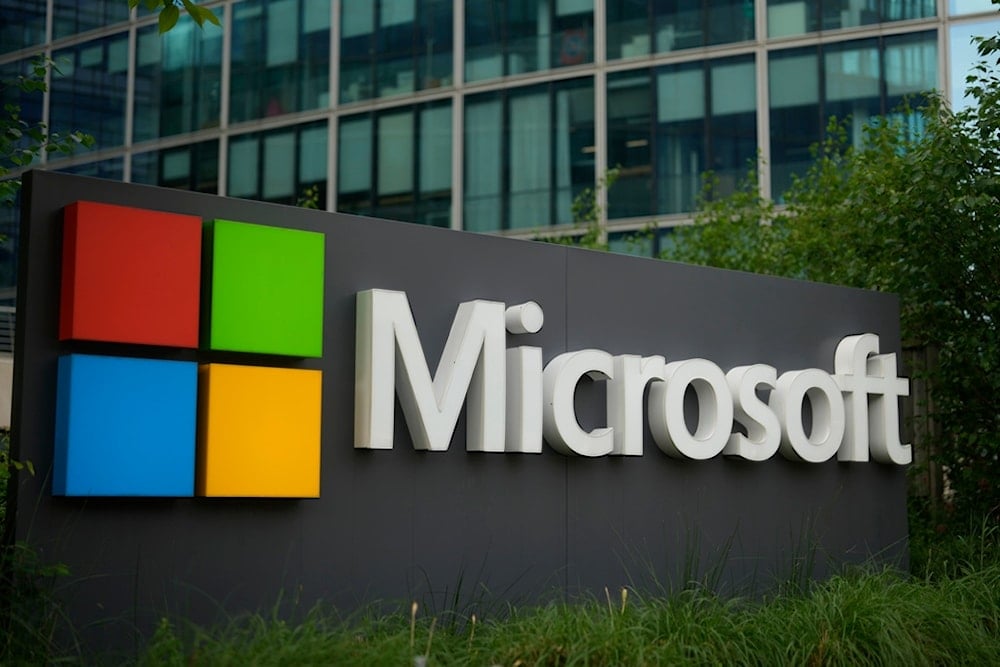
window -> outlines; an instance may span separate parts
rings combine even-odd
[[[299,126],[237,136],[230,139],[228,155],[228,178],[227,195],[232,196],[295,205],[307,196],[307,189],[316,188],[318,193],[318,207],[326,208],[327,148],[327,123],[321,122]]]
[[[465,39],[466,45],[465,80],[474,81],[593,62],[593,0],[496,0],[492,2],[465,0]]]
[[[915,106],[919,105],[921,95],[937,87],[936,35],[934,31],[841,43],[772,53],[769,61],[772,195],[779,199],[791,184],[793,174],[802,174],[812,162],[810,146],[822,140],[827,123],[832,116],[846,122],[850,140],[857,146],[863,138],[862,128],[872,117],[889,114],[907,98],[915,98]],[[908,122],[920,126],[919,114],[910,111]]]
[[[14,51],[45,42],[46,16],[45,4],[32,0],[5,0],[0,10],[0,54]]]
[[[110,148],[124,144],[125,111],[128,67],[128,34],[120,34],[55,52],[53,58],[59,71],[53,70],[51,83],[50,124],[53,131],[60,132],[80,131],[91,135],[95,140],[97,150]]]
[[[973,66],[979,62],[980,58],[976,47],[973,41],[973,37],[994,35],[1000,32],[1000,21],[995,18],[993,20],[954,24],[949,27],[949,81],[950,85],[949,96],[952,106],[956,110],[961,110],[969,106],[973,100],[965,96],[966,78],[971,72]]]
[[[992,3],[992,0],[949,0],[949,15],[958,15],[971,14],[983,12],[996,12],[996,5]]]
[[[753,57],[745,56],[612,74],[608,78],[608,165],[620,167],[619,179],[609,191],[609,218],[619,218],[694,211],[702,185],[702,174],[707,171],[713,172],[723,193],[733,191],[756,154],[756,94]]]
[[[178,23],[170,32],[160,35],[156,26],[150,26],[139,31],[137,41],[134,109],[134,141],[139,142],[217,126],[219,122],[222,32],[210,25],[200,30],[191,20]]]
[[[752,0],[680,0],[673,2],[648,2],[644,0],[608,0],[607,9],[608,59],[626,58],[718,44],[750,40],[754,38],[754,4]]]
[[[128,3],[118,0],[53,0],[53,38],[58,39],[121,22],[128,21],[129,17]]]
[[[345,102],[410,93],[415,91],[452,85],[453,13],[451,0],[395,0],[391,2],[372,2],[368,0],[342,0],[340,56],[340,101]]]
[[[936,0],[768,0],[768,36],[773,37],[791,36],[812,32],[869,25],[877,23],[934,17],[936,13]]]
[[[465,175],[464,228],[477,231],[538,227],[572,222],[572,201],[583,189],[594,185],[594,117],[592,80],[588,78],[502,91],[469,97],[466,102],[464,171]]]
[[[141,153],[133,155],[131,178],[132,182],[189,190],[214,194],[218,191],[219,142],[214,140],[191,145]]]
[[[450,227],[451,185],[451,135],[452,111],[449,102],[392,109],[377,113],[347,117],[340,120],[339,141],[337,210],[347,212],[444,227]]]
[[[234,123],[306,110],[327,107],[329,103],[329,66],[330,10],[329,0],[248,0],[233,5],[233,20],[231,66],[230,119]]]

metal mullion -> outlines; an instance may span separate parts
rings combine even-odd
[[[232,43],[232,32],[234,13],[233,5],[228,3],[223,6],[222,22],[223,26],[222,33],[220,85],[219,135],[218,154],[217,195],[226,195],[228,190],[229,153],[228,155],[231,81],[232,71],[231,61]]]

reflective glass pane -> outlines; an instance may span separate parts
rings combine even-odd
[[[415,146],[414,127],[414,115],[411,109],[400,112],[380,114],[378,121],[378,153],[376,157],[377,169],[377,191],[379,195],[410,193],[414,186],[414,150]]]
[[[574,197],[585,188],[594,186],[594,118],[592,81],[585,79],[531,87],[470,97],[466,106],[464,225],[466,229],[481,231],[535,227],[573,222],[571,204]]]
[[[802,173],[811,162],[809,147],[820,139],[825,122],[821,114],[819,80],[819,61],[816,49],[803,49],[771,54],[769,65],[770,95],[771,157],[772,194],[777,198],[788,189],[792,173]]]
[[[127,3],[120,0],[54,0],[53,5],[54,10],[53,31],[54,40],[65,37],[129,20],[129,12]]]
[[[0,9],[0,54],[14,51],[45,42],[46,9],[44,3],[37,0],[5,0]]]
[[[466,42],[465,77],[468,82],[593,62],[593,0],[544,0],[540,2],[530,2],[526,0],[503,0],[495,2],[483,2],[476,0],[465,0],[465,38]]]
[[[888,97],[887,106],[890,109],[899,105],[904,97],[917,95],[931,91],[938,87],[937,41],[935,31],[916,34],[894,36],[885,38],[884,67],[885,71],[886,91]]]
[[[58,132],[81,131],[90,135],[95,139],[97,149],[105,149],[124,144],[125,103],[128,73],[128,35],[121,34],[55,52],[54,59],[59,71],[53,71],[51,83],[50,124],[53,130]]]
[[[230,121],[237,122],[324,107],[329,105],[329,20],[330,0],[280,0],[269,2],[262,0],[249,0],[233,5],[232,64],[230,103]]]
[[[773,38],[796,35],[817,30],[819,25],[818,14],[818,2],[803,0],[768,0],[768,13],[767,17],[768,29],[768,36]]]
[[[655,181],[652,169],[652,137],[656,104],[649,69],[608,75],[607,81],[608,127],[608,165],[619,168],[619,178],[608,192],[609,208],[608,214],[610,218],[625,218],[652,214],[656,208],[652,186]]]
[[[949,79],[950,83],[949,98],[955,111],[966,108],[973,100],[965,95],[966,83],[966,78],[971,72],[972,67],[980,60],[977,49],[973,41],[973,37],[980,36],[994,35],[1000,32],[1000,18],[995,20],[950,25],[949,31]]]
[[[503,101],[499,94],[490,94],[467,98],[465,107],[464,228],[473,231],[500,230],[502,217],[501,194],[503,187],[502,171],[504,163],[502,158],[503,136]]]
[[[218,193],[218,163],[219,141],[213,140],[185,146],[134,154],[132,158],[132,182],[210,193]]]
[[[881,21],[894,21],[927,18],[936,16],[936,0],[881,0]]]
[[[451,0],[398,0],[394,2],[375,3],[364,0],[347,0],[341,3],[342,26],[340,49],[340,101],[345,102],[409,93],[419,90],[451,85],[453,78],[452,72],[453,10]]]
[[[366,115],[341,119],[339,126],[338,157],[338,191],[337,210],[348,212],[367,212],[371,204],[370,200],[373,141],[372,118]]]
[[[231,138],[229,145],[228,180],[227,195],[234,197],[256,198],[259,190],[258,185],[259,161],[259,142],[254,135]]]
[[[960,15],[984,12],[996,11],[996,6],[989,0],[949,0],[949,14],[954,15]]]
[[[124,166],[123,158],[118,157],[82,164],[75,165],[58,169],[61,172],[78,175],[119,181],[123,180]]]
[[[624,218],[665,213],[681,213],[693,211],[702,188],[704,172],[712,171],[722,194],[731,192],[757,153],[755,65],[749,56],[656,68],[652,71],[619,73],[608,77],[608,138],[609,164],[620,167],[619,179],[609,191],[609,218]]]
[[[310,190],[315,189],[317,206],[322,209],[326,207],[326,162],[315,160],[317,151],[326,152],[326,122],[319,123],[233,137],[229,142],[227,195],[287,204],[297,204],[310,197]]]
[[[768,0],[768,36],[773,37],[793,36],[820,30],[830,30],[870,25],[883,22],[928,18],[936,15],[936,0]]]
[[[179,22],[169,33],[160,35],[155,25],[139,30],[137,38],[133,140],[137,142],[214,127],[219,124],[220,103],[222,31],[211,24],[199,29],[192,21]]]

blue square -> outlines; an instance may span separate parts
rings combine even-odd
[[[69,496],[194,496],[197,366],[194,362],[71,354],[59,357],[53,494]]]

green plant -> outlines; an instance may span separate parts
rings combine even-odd
[[[212,10],[205,8],[190,0],[128,0],[128,6],[130,10],[139,6],[140,2],[150,11],[159,11],[158,22],[158,29],[161,34],[170,30],[176,25],[180,16],[180,8],[183,7],[200,28],[206,21],[221,28],[221,23]]]
[[[81,132],[59,133],[49,132],[46,124],[39,121],[34,122],[24,119],[21,114],[21,106],[13,103],[6,103],[0,116],[0,205],[12,205],[20,188],[20,178],[7,176],[13,171],[29,167],[43,152],[70,154],[79,146],[91,147],[94,143],[93,138]],[[57,69],[53,61],[44,56],[36,56],[31,61],[27,72],[12,80],[0,81],[0,92],[7,88],[13,88],[24,94],[41,94],[47,91],[46,77],[50,69]]]

